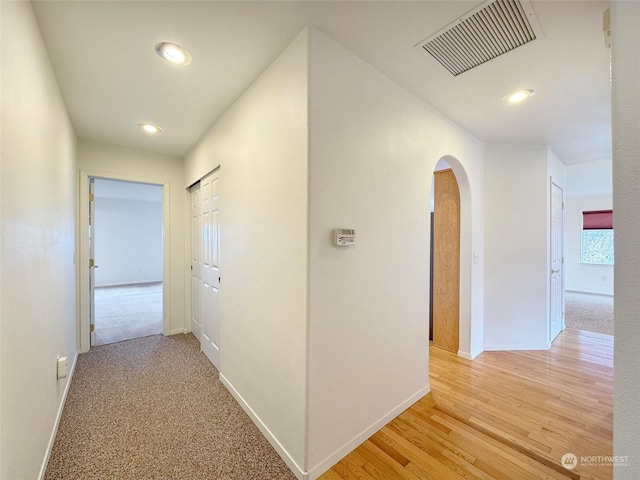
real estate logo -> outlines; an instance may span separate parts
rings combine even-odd
[[[569,470],[575,469],[578,465],[578,461],[583,466],[607,467],[611,466],[616,467],[623,467],[628,465],[629,461],[629,456],[615,455],[617,456],[605,455],[582,455],[579,459],[574,453],[565,453],[562,457],[560,462],[563,467]]]
[[[571,453],[567,453],[562,456],[561,461],[561,465],[565,468],[570,470],[575,468],[577,465],[577,457],[575,454]]]

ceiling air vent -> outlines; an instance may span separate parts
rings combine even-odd
[[[542,32],[529,0],[492,0],[482,4],[416,46],[426,52],[455,76],[491,60],[542,36]]]

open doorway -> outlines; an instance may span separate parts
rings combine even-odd
[[[612,175],[612,163],[610,159],[596,161],[567,166],[566,170],[565,221],[564,227],[565,247],[564,267],[565,271],[565,319],[567,328],[593,333],[613,336],[614,330],[614,223]]]
[[[447,161],[442,158],[436,166],[432,183],[431,222],[430,323],[430,340],[433,345],[450,351],[457,354],[459,350],[460,322],[460,193],[456,176]]]
[[[90,299],[91,345],[101,345],[161,333],[163,329],[163,221],[162,206],[163,186],[99,178],[90,178],[89,238],[90,256]]]

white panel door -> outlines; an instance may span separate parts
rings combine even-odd
[[[192,332],[200,342],[202,329],[200,318],[201,267],[202,261],[202,235],[201,218],[202,214],[201,209],[201,193],[200,182],[191,188],[191,239],[192,243],[191,248],[191,328]]]
[[[218,294],[220,285],[220,274],[219,267],[220,247],[219,196],[218,192],[219,184],[219,169],[201,180],[200,185],[202,249],[200,301],[200,320],[202,329],[201,340],[201,349],[219,370],[220,348],[220,319]]]
[[[551,187],[551,269],[550,292],[550,341],[551,343],[564,328],[564,295],[563,270],[563,190],[552,182]]]

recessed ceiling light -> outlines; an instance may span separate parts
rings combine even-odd
[[[528,89],[521,89],[507,95],[502,98],[503,102],[507,104],[515,104],[520,103],[535,94],[534,90]]]
[[[177,65],[188,65],[191,63],[192,59],[191,53],[181,46],[170,42],[163,42],[155,45],[155,50],[158,55],[170,63]]]
[[[139,123],[138,126],[140,128],[147,133],[152,134],[156,134],[161,132],[162,130],[161,128],[157,126],[150,123]]]

